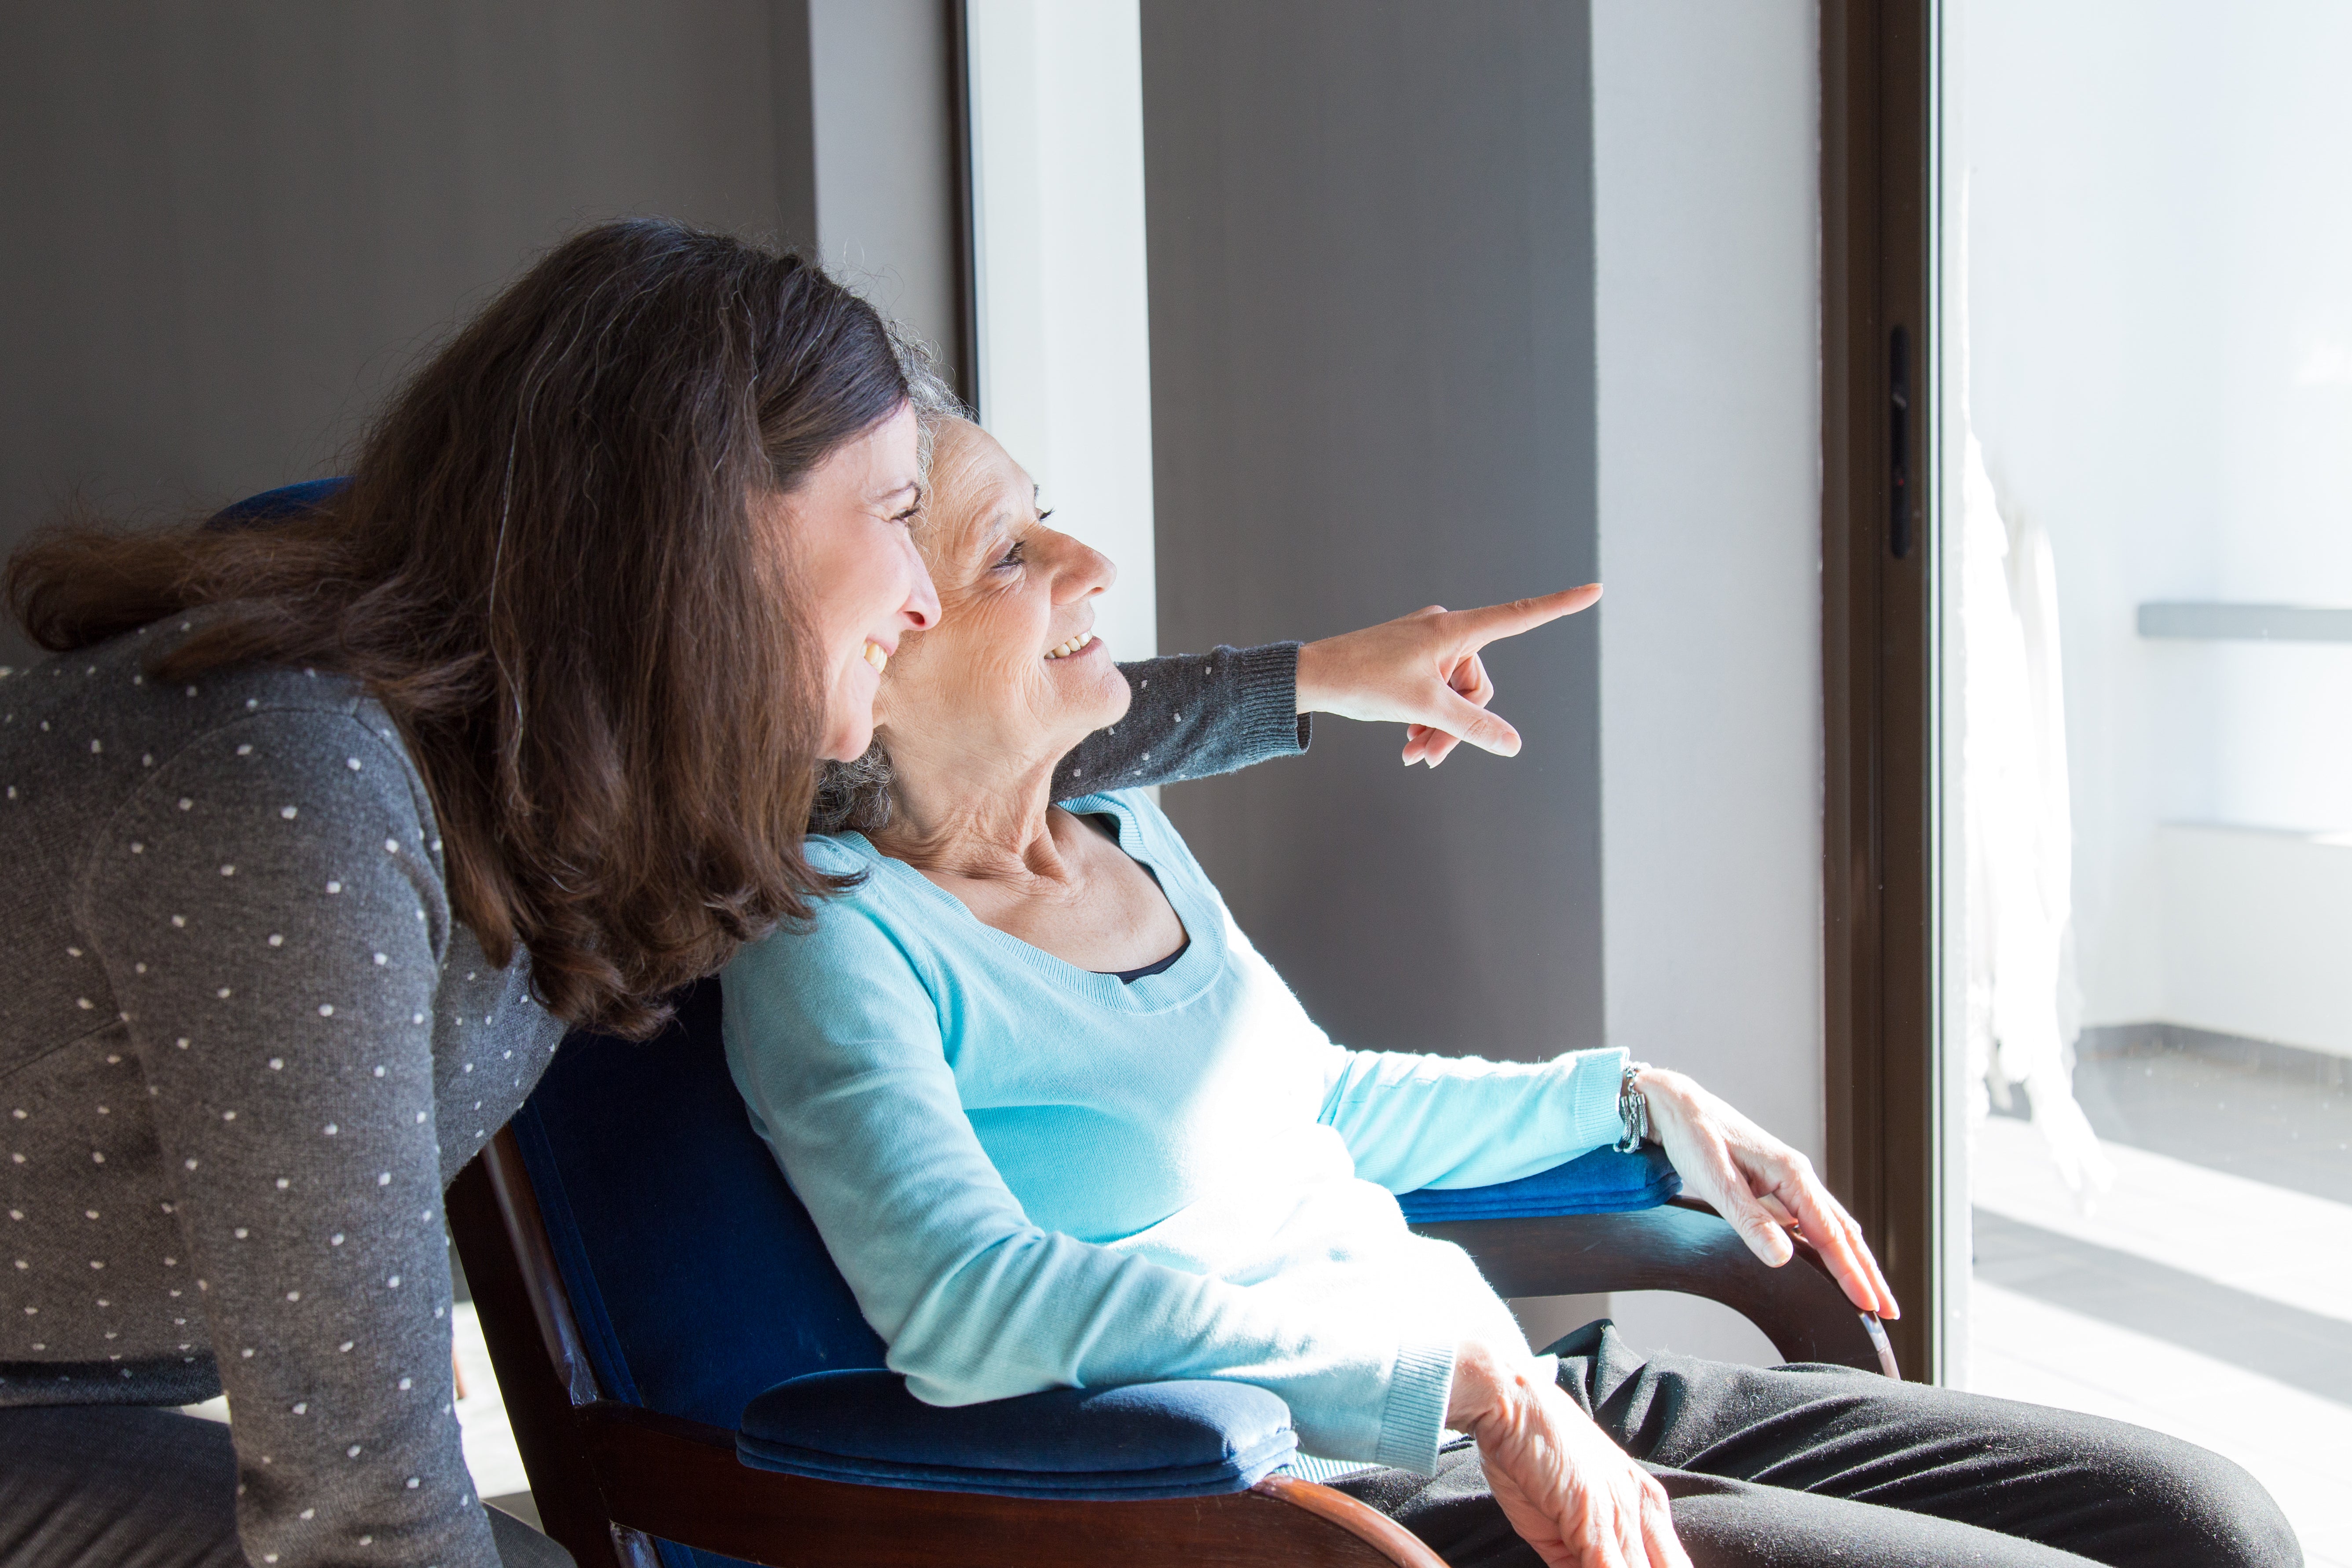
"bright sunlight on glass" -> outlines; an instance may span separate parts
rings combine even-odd
[[[2352,9],[2328,0],[2279,0],[2222,11],[2184,0],[1954,0],[1945,19],[1942,304],[1946,327],[1945,662],[1957,798],[1946,809],[1955,1041],[1975,1267],[1952,1295],[1953,1380],[1982,1392],[2098,1412],[2197,1440],[2252,1469],[2290,1513],[2312,1563],[2352,1565]]]

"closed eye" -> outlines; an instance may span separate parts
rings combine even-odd
[[[999,569],[1020,566],[1025,560],[1025,540],[1015,540],[995,563]]]

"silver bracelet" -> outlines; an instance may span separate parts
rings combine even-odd
[[[1650,1127],[1646,1098],[1635,1086],[1636,1076],[1650,1068],[1650,1063],[1628,1060],[1621,1078],[1618,1109],[1624,1134],[1613,1147],[1621,1153],[1637,1152],[1649,1136]]]

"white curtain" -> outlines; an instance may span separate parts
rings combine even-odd
[[[1966,853],[1967,1021],[1972,1123],[2024,1085],[2034,1121],[2067,1185],[2086,1198],[2111,1186],[2114,1170],[2072,1091],[2073,1047],[2080,1027],[2081,1001],[2074,973],[2071,913],[2072,837],[2054,559],[2047,534],[2017,507],[2002,507],[1975,435],[1966,437],[1962,485],[1960,618],[1965,666],[1962,786]]]

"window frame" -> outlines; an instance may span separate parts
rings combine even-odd
[[[1869,1235],[1906,1314],[1886,1327],[1907,1378],[1939,1382],[1944,1367],[1941,1212],[1946,1175],[1938,1069],[1939,925],[1936,572],[1939,335],[1934,311],[1935,0],[1822,0],[1822,579],[1824,1067],[1827,1177]],[[1894,342],[1899,332],[1907,345],[1906,468],[1901,510],[1895,509]],[[1907,549],[1898,556],[1895,539],[1906,527]]]

